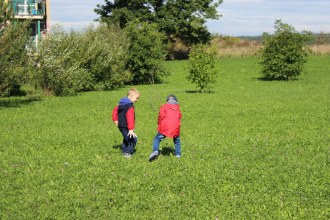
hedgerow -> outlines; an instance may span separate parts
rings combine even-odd
[[[72,31],[69,33],[64,32],[61,27],[55,27],[50,35],[41,42],[36,51],[35,56],[31,56],[31,62],[35,67],[36,71],[34,81],[35,85],[40,87],[45,90],[56,95],[70,95],[81,91],[100,90],[108,90],[117,88],[130,80],[130,74],[125,68],[127,51],[129,42],[122,31],[114,26],[108,27],[104,24],[96,28],[90,27],[83,32]]]

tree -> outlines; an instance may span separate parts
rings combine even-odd
[[[0,72],[0,96],[5,96],[16,95],[20,93],[20,88],[24,81],[27,77],[26,71],[27,61],[27,53],[26,46],[29,40],[29,34],[28,29],[29,25],[29,21],[21,22],[13,20],[11,16],[12,15],[11,10],[10,4],[7,4],[1,1],[0,6]]]
[[[122,28],[126,26],[129,22],[134,20],[137,18],[144,22],[155,23],[158,25],[160,31],[165,33],[169,40],[181,39],[188,45],[200,43],[207,43],[210,39],[210,34],[205,25],[206,19],[217,19],[221,16],[217,12],[216,8],[222,3],[222,0],[197,0],[193,1],[187,0],[154,0],[150,1],[138,0],[114,0],[116,1],[105,0],[105,5],[98,4],[95,12],[100,16],[99,20],[108,23],[119,23]]]
[[[215,47],[207,48],[209,46],[202,44],[193,45],[190,52],[188,65],[187,67],[190,74],[186,77],[190,82],[195,83],[198,90],[203,93],[205,90],[209,90],[212,88],[212,84],[216,82],[217,73],[219,72],[216,62],[216,51]]]
[[[164,77],[168,75],[167,71],[165,69],[162,64],[165,58],[166,54],[166,49],[162,42],[165,37],[162,33],[158,32],[157,28],[157,24],[150,24],[146,22],[141,22],[138,20],[130,22],[126,27],[125,30],[129,38],[131,43],[129,48],[128,55],[127,64],[128,68],[133,75],[133,84],[152,84],[157,83],[162,81]]]
[[[304,65],[306,62],[309,51],[307,45],[308,41],[310,41],[312,36],[310,32],[304,32],[300,34],[290,25],[284,23],[280,20],[276,20],[275,25],[275,31],[274,35],[270,35],[266,33],[263,34],[263,40],[264,46],[261,52],[261,62],[262,68],[261,72],[266,80],[285,80],[294,79],[302,73]]]
[[[12,16],[12,8],[10,4],[3,1],[0,1],[0,34],[1,36],[1,32],[5,29],[4,28],[9,22]]]

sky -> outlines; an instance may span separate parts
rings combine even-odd
[[[222,16],[217,20],[207,20],[206,25],[211,33],[232,36],[258,36],[265,32],[270,33],[274,33],[274,24],[277,19],[281,19],[283,23],[291,25],[298,31],[308,30],[317,33],[323,32],[330,33],[330,4],[330,0],[223,0],[223,3],[217,9]],[[65,29],[80,29],[91,24],[95,24],[94,19],[98,19],[98,15],[94,12],[97,4],[104,4],[105,0],[50,0],[51,8],[51,25],[60,24]]]

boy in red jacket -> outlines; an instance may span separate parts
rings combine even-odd
[[[137,136],[134,131],[135,123],[135,116],[134,107],[133,103],[138,101],[140,94],[138,90],[134,89],[130,89],[128,92],[127,97],[120,99],[119,103],[113,110],[112,115],[112,119],[120,131],[123,137],[122,150],[124,157],[129,158],[131,157],[134,151],[137,141]]]
[[[158,132],[153,141],[153,153],[149,157],[150,162],[158,158],[159,152],[159,145],[162,140],[167,137],[172,138],[175,146],[175,156],[180,159],[181,155],[180,132],[180,120],[182,116],[179,105],[177,99],[175,95],[169,95],[166,99],[166,104],[163,104],[160,109],[158,119]]]

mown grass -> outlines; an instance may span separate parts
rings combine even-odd
[[[194,86],[185,79],[184,61],[172,61],[165,64],[173,74],[164,85],[137,86],[142,96],[136,105],[138,144],[136,153],[132,159],[123,159],[119,147],[121,140],[120,134],[111,121],[111,111],[121,97],[125,96],[127,88],[109,92],[91,92],[72,97],[47,97],[40,100],[21,98],[0,99],[0,219],[7,219],[288,219],[329,219],[329,136],[330,78],[329,56],[310,57],[306,73],[296,81],[282,82],[260,81],[258,60],[254,57],[242,58],[226,58],[219,61],[221,68],[218,81],[212,93],[196,94]],[[170,92],[177,95],[183,112],[181,137],[182,145],[182,159],[177,159],[170,155],[164,155],[152,163],[148,162],[153,137],[156,133],[157,110]],[[165,149],[172,147],[171,139],[167,139],[160,145]]]

